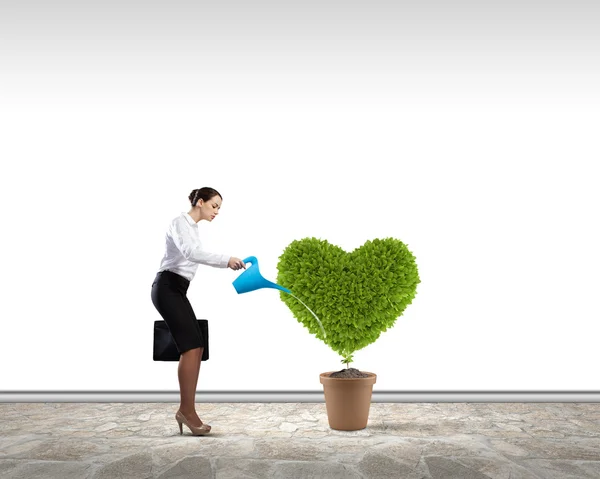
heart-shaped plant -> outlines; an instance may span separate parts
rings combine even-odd
[[[350,253],[326,241],[315,238],[306,238],[290,243],[279,258],[277,283],[291,290],[292,295],[281,291],[280,297],[292,312],[295,318],[342,357],[342,362],[348,365],[352,360],[353,353],[374,342],[384,331],[393,326],[396,320],[415,297],[417,284],[420,280],[414,256],[403,242],[394,238],[370,240]],[[316,320],[307,307],[315,313],[324,328],[325,334]]]

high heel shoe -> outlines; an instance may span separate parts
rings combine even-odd
[[[181,436],[183,433],[183,429],[182,424],[185,424],[190,430],[194,436],[200,436],[208,434],[211,430],[211,426],[206,424],[202,424],[201,426],[195,426],[191,425],[185,416],[178,410],[175,417],[179,427]]]

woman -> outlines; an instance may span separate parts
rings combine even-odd
[[[152,285],[152,302],[168,326],[175,343],[181,355],[178,368],[178,377],[180,389],[180,405],[175,417],[183,434],[182,424],[186,425],[194,435],[204,435],[210,432],[211,427],[202,422],[195,409],[195,396],[204,345],[204,340],[191,305],[186,295],[190,282],[194,277],[199,264],[220,268],[230,268],[235,271],[246,267],[243,261],[236,257],[204,251],[199,237],[198,222],[202,220],[211,221],[217,216],[221,207],[222,197],[216,190],[206,187],[192,191],[189,197],[191,209],[172,220],[166,232],[166,247],[157,276]]]

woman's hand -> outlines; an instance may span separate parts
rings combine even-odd
[[[243,261],[240,259],[235,257],[231,257],[228,263],[228,268],[230,268],[233,270],[245,269],[245,265]]]

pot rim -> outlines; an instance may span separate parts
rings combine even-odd
[[[320,373],[320,377],[332,380],[348,381],[363,380],[369,379],[375,377],[377,377],[376,373],[365,371],[359,371],[362,373],[370,375],[368,377],[356,378],[331,378],[330,375],[335,372],[339,372],[337,371],[329,371],[327,372]]]

